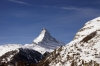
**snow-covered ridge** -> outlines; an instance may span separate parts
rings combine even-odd
[[[82,56],[79,58],[85,60],[83,61],[87,61],[90,62],[88,61],[93,60],[97,62],[100,62],[100,61],[98,61],[96,57],[96,55],[99,55],[100,51],[100,44],[99,46],[100,42],[100,17],[98,17],[94,19],[89,21],[85,24],[83,28],[82,28],[77,32],[75,37],[73,41],[72,41],[68,44],[65,46],[70,48],[75,45],[78,49],[82,50],[82,52],[80,52],[80,56]],[[73,51],[79,52],[73,48],[75,47],[71,48],[75,50]],[[98,59],[100,60],[100,58]]]
[[[74,40],[73,40],[69,43],[64,46],[62,46],[59,48],[55,49],[55,51],[43,61],[41,61],[45,63],[44,64],[48,62],[49,61],[51,61],[47,64],[50,66],[92,66],[96,65],[99,66],[100,64],[100,17],[98,17],[94,19],[87,22],[84,26],[84,27],[79,30],[76,34]]]
[[[74,39],[79,41],[83,39],[85,37],[93,32],[100,30],[100,17],[99,17],[97,18],[96,18],[87,22],[84,26],[84,27],[79,30],[76,34],[76,35]]]
[[[0,56],[1,56],[7,52],[18,49],[19,48],[23,46],[20,44],[6,44],[4,45],[0,45]]]

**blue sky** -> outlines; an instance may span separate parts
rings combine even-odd
[[[67,43],[71,41],[74,37],[77,31],[88,21],[99,16],[100,16],[100,0],[0,0],[0,44],[21,44],[32,43],[33,39],[34,39],[38,36],[42,29],[42,28],[46,28],[49,31],[52,36],[61,41],[65,43]]]

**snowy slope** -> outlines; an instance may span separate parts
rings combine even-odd
[[[69,43],[64,46],[62,46],[59,48],[55,49],[55,51],[51,53],[51,55],[46,58],[47,59],[40,61],[45,63],[42,63],[43,66],[44,64],[48,63],[48,66],[95,66],[93,65],[99,66],[100,64],[100,17],[97,18],[96,18],[87,22],[84,26],[84,27],[79,30],[76,34],[74,39]]]
[[[24,48],[26,49],[20,48],[17,49],[6,53],[4,55],[0,57],[0,65],[3,65],[4,63],[8,66],[26,66],[31,64],[35,64],[39,62],[44,56],[40,53],[32,49],[28,49]]]
[[[21,48],[26,48],[35,50],[43,54],[46,52],[52,52],[54,50],[52,49],[47,49],[38,45],[34,44],[26,44]]]
[[[14,50],[23,46],[20,44],[6,44],[4,45],[0,45],[0,56],[1,56],[7,52]]]

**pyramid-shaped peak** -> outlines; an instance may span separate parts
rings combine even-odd
[[[32,41],[36,43],[37,43],[37,44],[41,42],[45,39],[52,38],[50,35],[49,31],[47,29],[43,28],[40,34],[37,38]]]
[[[41,33],[45,33],[43,34],[48,33],[50,32],[46,29],[46,28],[42,28],[42,29]]]
[[[48,30],[46,28],[42,28],[42,30]]]
[[[64,43],[58,41],[50,35],[49,31],[47,29],[43,28],[41,32],[37,38],[33,40],[33,43],[35,43],[42,46],[43,47],[48,48],[46,47],[53,48],[54,48],[58,46],[64,45]]]

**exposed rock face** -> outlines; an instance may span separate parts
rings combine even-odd
[[[88,35],[84,38],[83,38],[81,42],[87,42],[91,39],[96,36],[97,32],[96,31]]]

